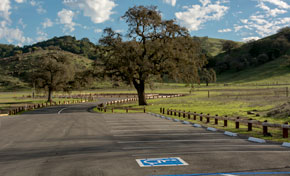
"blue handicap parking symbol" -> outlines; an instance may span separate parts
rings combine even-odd
[[[140,159],[136,159],[136,160],[140,167],[145,167],[162,166],[175,166],[188,165],[187,163],[180,158],[178,157],[171,157],[169,158],[156,158]]]

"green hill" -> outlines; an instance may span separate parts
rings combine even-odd
[[[222,53],[218,55],[211,60],[210,61],[210,65],[215,69],[217,73],[229,72],[237,72],[245,70],[251,68],[255,68],[260,66],[264,64],[280,58],[284,56],[288,56],[290,53],[290,28],[284,28],[274,35],[255,41],[249,42],[245,44],[238,48],[233,49],[227,52]]]
[[[97,45],[93,44],[88,38],[84,38],[80,40],[76,40],[76,38],[71,36],[64,36],[60,37],[55,37],[51,39],[44,41],[36,43],[35,44],[22,47],[20,47],[12,45],[0,44],[0,58],[8,57],[18,55],[18,54],[29,53],[39,50],[61,50],[69,52],[83,56],[89,58],[93,60],[96,58],[97,52],[98,50]]]
[[[206,52],[208,56],[212,57],[217,55],[223,52],[223,43],[228,40],[226,40],[213,38],[203,37],[193,37],[193,39],[200,42],[202,49]],[[239,46],[243,45],[243,43],[241,42],[234,42]]]
[[[274,83],[280,82],[287,83],[290,75],[290,28],[286,27],[287,28],[282,29],[277,33],[273,35],[256,41],[252,41],[245,44],[240,47],[227,52],[222,53],[216,56],[209,61],[209,65],[215,69],[218,74],[217,78],[219,82],[234,83],[259,82],[268,83]]]
[[[19,55],[4,58],[0,58],[0,90],[17,89],[25,89],[29,87],[30,78],[29,76],[33,71],[35,60],[39,57],[44,56],[48,53],[51,52],[55,52],[55,50],[36,50],[38,51],[22,54],[17,54]],[[83,70],[89,67],[93,61],[85,57],[68,52],[64,51],[57,50],[57,53],[58,52],[69,57],[74,64],[76,68],[77,71]]]
[[[218,75],[218,82],[223,83],[231,83],[252,84],[266,85],[271,84],[290,84],[290,57],[286,58],[286,56],[284,56],[266,63],[254,68],[248,68],[238,72],[232,71],[223,72],[222,74]]]

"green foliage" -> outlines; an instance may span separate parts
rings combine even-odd
[[[32,53],[27,53],[16,56],[5,58],[0,59],[0,90],[23,89],[27,89],[32,86],[32,81],[31,76],[38,65],[36,65],[38,59],[47,55],[52,52],[57,52],[68,57],[70,61],[75,67],[77,72],[82,72],[90,67],[92,61],[84,57],[67,52],[63,51],[47,50],[39,50]]]
[[[276,34],[257,41],[252,41],[245,44],[238,48],[229,50],[227,52],[219,54],[214,58],[212,58],[210,62],[210,66],[214,68],[218,74],[229,70],[238,72],[245,69],[259,66],[266,63],[279,58],[284,55],[289,55],[290,51],[290,39],[289,41],[290,30],[287,28],[282,29]]]
[[[114,79],[119,79],[129,84],[133,84],[137,91],[140,105],[146,105],[145,94],[144,96],[145,84],[150,82],[154,78],[160,78],[165,75],[169,76],[171,78],[188,82],[193,82],[199,80],[198,70],[206,64],[206,61],[198,42],[193,41],[186,29],[178,25],[172,20],[162,20],[160,12],[157,11],[157,7],[152,6],[148,7],[140,6],[136,6],[132,8],[129,8],[123,17],[129,26],[128,35],[129,39],[126,41],[122,41],[122,36],[109,28],[104,31],[104,36],[100,39],[100,43],[102,46],[102,52],[100,55],[100,59],[96,61],[96,65],[103,69],[103,73]]]
[[[216,81],[216,74],[214,70],[213,69],[209,69],[209,70],[205,68],[201,69],[199,73],[200,75],[200,81],[206,83],[207,87],[209,83],[215,83]]]
[[[91,42],[88,38],[84,38],[80,40],[76,40],[76,38],[71,36],[63,36],[61,37],[55,37],[46,41],[40,42],[35,44],[22,47],[16,47],[12,45],[8,45],[0,44],[0,58],[15,56],[24,53],[28,53],[35,52],[41,50],[61,50],[69,52],[83,56],[93,60],[97,57],[98,50],[98,46],[97,46]]]
[[[37,89],[43,89],[47,91],[48,91],[48,101],[52,101],[52,93],[55,91],[68,91],[72,89],[71,84],[72,83],[74,79],[75,71],[74,65],[71,64],[68,57],[59,53],[55,52],[56,53],[50,53],[45,56],[39,57],[36,62],[35,66],[36,66],[34,71],[32,75],[34,81],[33,82],[35,85]]]

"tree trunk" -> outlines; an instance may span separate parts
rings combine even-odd
[[[138,99],[139,105],[147,105],[145,94],[145,81],[140,81],[140,83],[138,83],[135,81],[133,81],[134,87],[136,88],[138,95]]]
[[[48,91],[48,98],[47,102],[52,102],[52,94],[53,92],[51,88],[49,88]]]

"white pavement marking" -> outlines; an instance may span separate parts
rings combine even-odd
[[[237,140],[235,141],[239,140],[244,141],[244,139],[203,139],[201,140],[160,140],[144,141],[118,141],[117,143],[123,144],[130,143],[159,143],[174,142],[198,142],[213,141],[230,141]]]
[[[249,137],[248,140],[254,142],[261,143],[265,143],[267,142],[263,139],[256,138],[252,137]]]
[[[125,147],[121,149],[124,150],[131,150],[146,149],[157,149],[178,148],[195,148],[191,146],[165,146],[153,147],[147,146],[149,147]],[[253,147],[257,148],[255,147],[261,147],[261,145],[219,145],[219,147],[246,147],[248,148]],[[277,145],[271,145],[266,147],[262,146],[265,148],[269,147],[274,148],[272,147],[277,147]],[[194,147],[197,148],[201,148],[199,145],[198,147]],[[212,146],[213,149],[216,146]]]
[[[159,128],[155,128],[158,127],[158,126],[161,127],[182,127],[180,126],[184,127],[184,125],[154,125],[156,126],[148,125],[142,125],[144,124],[137,126],[111,126],[109,127],[113,130],[122,130],[122,128],[126,129],[131,128],[139,128],[139,129],[143,127],[143,128],[146,127],[150,126],[150,127],[156,127],[154,128],[153,129],[153,130],[156,129],[156,130]]]
[[[133,130],[127,129],[129,130],[125,129],[123,130],[111,130],[111,132],[123,132],[121,131],[126,132],[137,132],[138,130],[138,132],[142,131],[140,132],[145,131],[165,131],[163,130],[168,131],[185,131],[187,130],[177,129],[147,129]],[[188,131],[190,131],[189,129]]]
[[[58,114],[59,114],[64,110],[69,108],[64,108],[62,109],[59,111],[58,110]]]
[[[138,154],[130,155],[134,157],[143,156],[150,156],[167,155],[179,155],[196,154],[208,154],[212,153],[215,154],[232,153],[268,153],[266,154],[271,153],[289,153],[290,155],[290,151],[264,151],[258,150],[260,151],[208,151],[192,152],[188,152],[172,153],[161,153],[163,152],[155,153],[148,153]]]
[[[9,141],[8,143],[0,147],[0,151],[1,150],[5,148],[13,143],[13,141]]]
[[[179,134],[137,134],[121,135],[114,135],[112,136],[119,137],[131,137],[146,136],[178,136],[182,135],[182,136],[186,135],[193,136],[199,135],[197,136],[202,135],[222,135],[218,133],[181,133]]]
[[[281,145],[284,147],[290,147],[290,143],[285,142]]]

